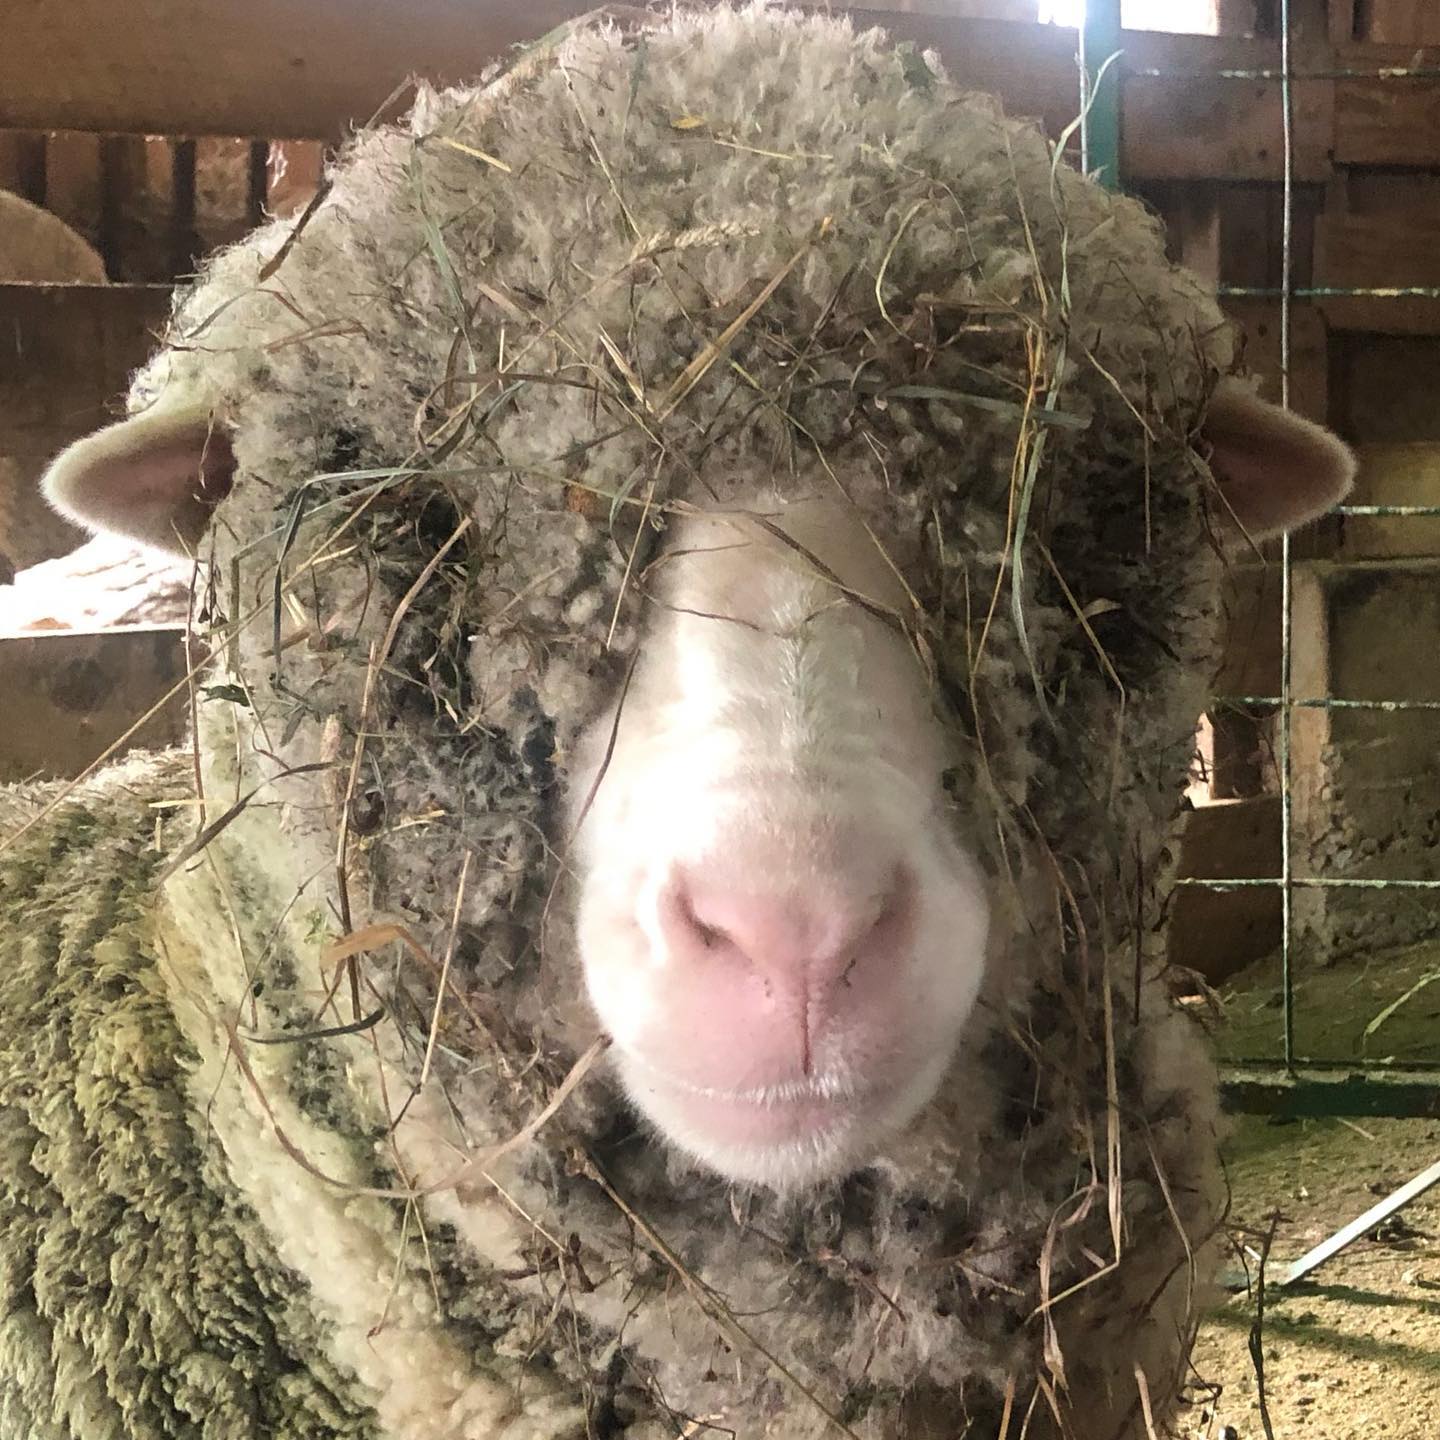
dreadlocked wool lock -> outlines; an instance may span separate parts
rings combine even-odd
[[[1349,486],[1349,455],[1325,432],[1266,407],[1233,375],[1232,336],[1202,284],[1168,263],[1153,219],[1069,169],[1038,130],[949,85],[935,61],[833,17],[728,6],[587,16],[472,88],[422,93],[409,123],[357,135],[301,224],[272,223],[214,259],[178,301],[167,345],[134,382],[130,418],[66,451],[46,480],[53,503],[90,526],[197,553],[209,657],[195,673],[196,754],[130,761],[69,793],[10,792],[1,871],[1,1416],[34,1437],[196,1434],[558,1440],[574,1437],[1136,1437],[1169,1432],[1222,1215],[1213,1078],[1194,1027],[1165,998],[1156,887],[1211,668],[1225,544],[1312,519]]]

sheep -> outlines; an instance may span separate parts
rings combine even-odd
[[[1177,1425],[1190,1340],[1223,1225],[1215,1086],[1201,1036],[1168,1002],[1157,947],[1166,839],[1213,659],[1225,549],[1304,523],[1346,493],[1353,462],[1334,436],[1261,403],[1236,375],[1233,337],[1201,282],[1169,266],[1153,219],[1064,166],[1037,130],[948,85],[936,62],[837,19],[754,5],[586,16],[472,87],[420,94],[409,124],[356,136],[304,224],[272,224],[210,262],[131,392],[131,417],[65,451],[45,480],[51,503],[79,522],[197,557],[208,655],[196,673],[194,753],[135,758],[69,792],[23,790],[6,800],[2,901],[5,1329],[0,1416],[33,1435],[278,1434],[537,1440],[624,1435],[1138,1438]]]
[[[56,215],[8,191],[0,190],[0,265],[0,274],[7,282],[104,284],[107,278],[103,259],[88,241]]]

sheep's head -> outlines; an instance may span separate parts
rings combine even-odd
[[[588,997],[617,1048],[626,1091],[664,1137],[730,1178],[787,1186],[861,1164],[934,1095],[976,1000],[986,962],[991,870],[975,838],[977,815],[946,781],[973,757],[915,643],[913,593],[859,510],[841,500],[752,495],[744,506],[672,520],[660,551],[635,579],[650,607],[634,663],[607,704],[581,727],[569,766],[565,832],[578,875],[576,933]],[[230,443],[206,416],[150,414],[115,426],[63,455],[50,473],[49,494],[72,518],[162,544],[169,535],[198,544],[210,506],[236,484]],[[1249,398],[1221,399],[1214,466],[1240,523],[1267,532],[1309,518],[1334,500],[1348,477],[1344,453],[1321,433]]]
[[[685,100],[718,134],[743,53],[655,43],[632,101],[576,122],[569,85],[604,87],[614,37],[558,81],[543,77],[499,106],[457,100],[419,141],[390,132],[363,140],[295,248],[280,256],[281,230],[226,256],[181,313],[181,345],[141,385],[152,404],[57,459],[46,492],[67,517],[167,548],[219,550],[229,623],[240,626],[257,736],[281,694],[295,713],[251,745],[266,764],[315,758],[326,712],[379,749],[424,755],[379,794],[384,903],[443,927],[457,858],[503,804],[470,784],[479,738],[494,736],[518,774],[557,774],[565,800],[515,808],[572,870],[573,943],[558,972],[614,1040],[624,1089],[662,1137],[729,1178],[788,1188],[859,1167],[931,1101],[1017,928],[1005,894],[1020,872],[1066,885],[1128,825],[1155,824],[1187,755],[1215,601],[1207,522],[1269,535],[1319,515],[1349,486],[1350,458],[1337,441],[1230,382],[1200,289],[1168,269],[1148,221],[1051,164],[1041,140],[934,88],[911,89],[900,66],[833,27],[799,74],[832,66],[864,95],[884,146],[832,99],[791,126],[783,65],[762,85],[763,144],[692,149],[645,87],[672,67],[702,67]],[[468,656],[450,692],[404,627],[428,551],[415,548],[437,495],[448,518],[443,582],[457,598],[444,628]],[[1008,167],[931,182],[965,125],[1009,138]],[[1021,178],[1054,201],[1000,227],[985,241],[984,187]],[[623,233],[591,148],[628,145],[654,162],[626,173]],[[499,167],[523,169],[530,149],[586,159],[534,171],[501,216],[486,211]],[[476,898],[476,922],[539,913],[521,879]],[[1155,735],[1116,737],[1104,717],[1165,695]],[[662,243],[679,187],[673,150],[693,169],[688,230]],[[1049,263],[1068,265],[1066,316],[1025,276]],[[282,656],[278,630],[301,614],[327,645]],[[416,694],[435,704],[436,744],[403,719]],[[740,218],[706,236],[695,218],[720,195]],[[1099,253],[1129,226],[1138,260],[1130,270]],[[787,239],[758,233],[765,205],[783,207]],[[421,559],[405,572],[384,547],[400,543]],[[788,45],[810,22],[770,19]],[[1166,296],[1159,319],[1136,281]],[[385,703],[361,700],[366,670]],[[404,810],[447,815],[426,829]],[[977,254],[956,269],[958,234]],[[821,155],[796,171],[786,150]]]

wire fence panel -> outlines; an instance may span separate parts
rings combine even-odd
[[[1261,874],[1225,871],[1224,862],[1178,881],[1178,892],[1276,893],[1279,907],[1279,953],[1270,966],[1253,967],[1232,997],[1221,1047],[1229,1063],[1225,1092],[1232,1109],[1298,1115],[1440,1115],[1440,846],[1440,669],[1440,584],[1440,543],[1430,543],[1423,526],[1440,515],[1438,446],[1406,455],[1397,503],[1366,493],[1335,511],[1341,532],[1373,542],[1317,548],[1309,538],[1281,540],[1273,562],[1279,576],[1279,649],[1275,684],[1257,693],[1216,694],[1213,717],[1237,717],[1271,738],[1273,783],[1280,804],[1274,867]],[[1278,307],[1278,386],[1280,403],[1291,407],[1297,310],[1349,318],[1338,304],[1368,301],[1359,322],[1387,335],[1413,329],[1417,306],[1440,299],[1440,284],[1330,284],[1302,243],[1297,219],[1296,94],[1316,85],[1427,87],[1440,84],[1440,67],[1417,49],[1409,64],[1356,64],[1365,47],[1333,42],[1325,49],[1333,63],[1316,63],[1313,35],[1298,66],[1292,0],[1279,0],[1275,17],[1280,64],[1251,67],[1123,67],[1123,75],[1178,85],[1209,77],[1272,87],[1279,93],[1282,139],[1279,283],[1234,283],[1224,274],[1218,291],[1225,302],[1272,302]],[[1098,39],[1118,24],[1119,0],[1089,0],[1089,28]],[[1324,204],[1343,204],[1346,174],[1338,168]]]

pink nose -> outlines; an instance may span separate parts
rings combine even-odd
[[[686,1068],[702,1082],[729,1088],[732,1084],[771,1084],[814,1074],[828,1038],[860,1019],[876,1020],[893,1006],[912,926],[912,885],[904,867],[897,867],[876,886],[846,886],[844,876],[827,877],[804,886],[768,889],[709,880],[703,875],[677,873],[661,902],[661,925],[673,977],[687,995],[690,1018]]]

